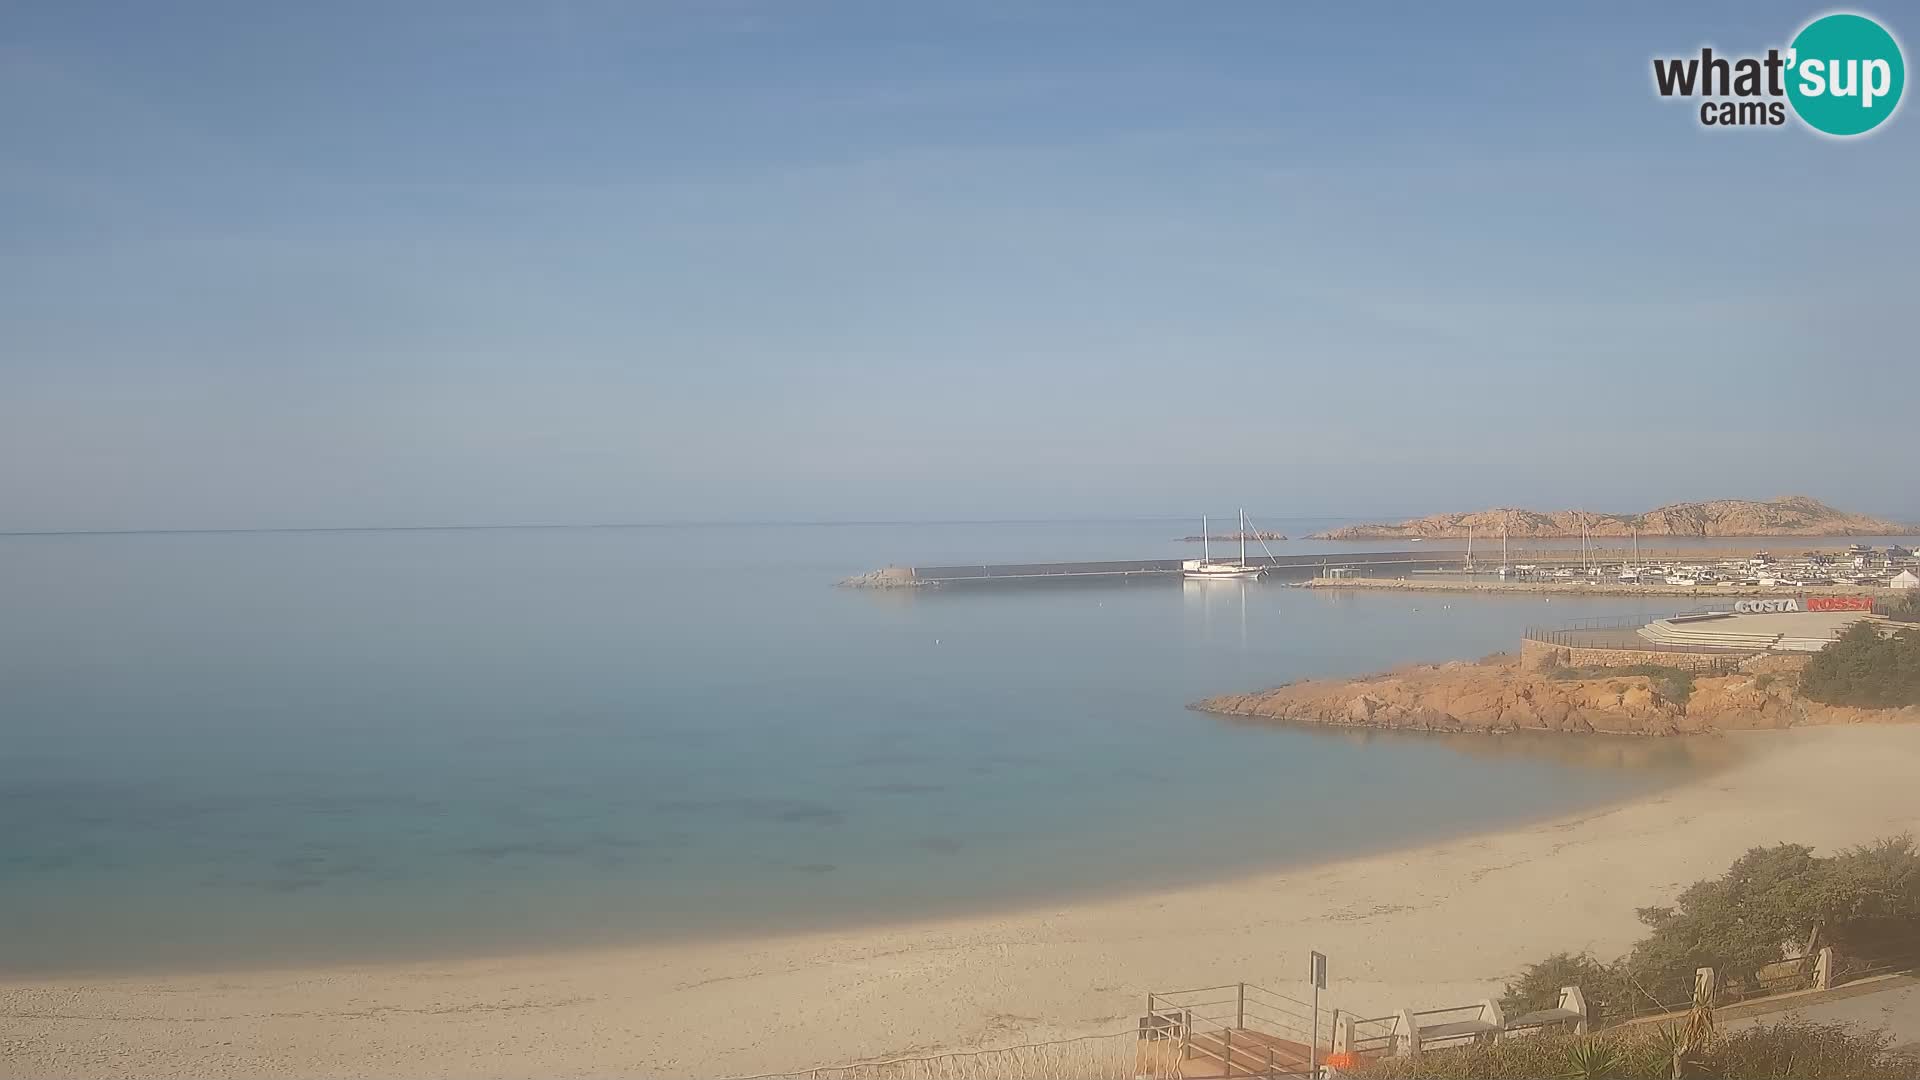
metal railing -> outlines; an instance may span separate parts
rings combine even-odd
[[[1528,627],[1523,632],[1522,639],[1561,648],[1641,652],[1692,658],[1684,661],[1677,659],[1669,665],[1700,673],[1708,671],[1730,671],[1738,667],[1740,662],[1767,651],[1759,646],[1736,648],[1674,644],[1642,638],[1606,640],[1596,637],[1594,631],[1566,631],[1541,627]]]
[[[1729,1005],[1814,988],[1817,956],[1810,955],[1767,965],[1746,979],[1731,979],[1716,988],[1715,1005]]]
[[[1312,1068],[1312,1047],[1331,1038],[1331,1025],[1318,1025],[1314,1006],[1260,986],[1245,982],[1179,991],[1149,993],[1147,1012],[1140,1025],[1142,1039],[1177,1042],[1180,1061],[1206,1057],[1220,1064],[1224,1076],[1282,1077],[1308,1075]]]
[[[824,1066],[733,1078],[737,1080],[1178,1080],[1182,1075],[1179,1061],[1170,1056],[1147,1052],[1130,1031],[1110,1034],[1005,1047]]]
[[[1840,953],[1835,960],[1833,982],[1836,986],[1866,978],[1908,972],[1920,972],[1920,940],[1904,940],[1881,945],[1870,954]]]
[[[1586,630],[1634,630],[1658,620],[1719,613],[1710,608],[1694,608],[1689,610],[1654,613],[1637,613],[1621,615],[1591,617],[1571,620],[1560,625],[1560,629],[1571,631]]]
[[[1357,1056],[1366,1057],[1393,1054],[1397,1040],[1408,1034],[1400,1030],[1400,1017],[1396,1015],[1353,1020],[1354,1034],[1353,1049]]]

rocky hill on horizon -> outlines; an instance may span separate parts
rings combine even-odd
[[[1502,508],[1474,512],[1437,514],[1396,523],[1354,525],[1315,534],[1314,539],[1376,539],[1496,537],[1502,534],[1518,539],[1578,538],[1584,534],[1593,537],[1629,537],[1637,531],[1641,537],[1738,537],[1898,535],[1913,532],[1914,527],[1839,510],[1806,496],[1790,496],[1764,501],[1731,499],[1669,504],[1641,514],[1610,514],[1579,510],[1540,511]]]

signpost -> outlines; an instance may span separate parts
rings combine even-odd
[[[1310,951],[1310,981],[1313,987],[1312,1004],[1312,1034],[1309,1048],[1310,1058],[1310,1076],[1317,1078],[1319,1074],[1318,1041],[1318,1020],[1320,991],[1326,988],[1326,956],[1318,951]]]
[[[1746,614],[1797,612],[1803,610],[1817,612],[1857,611],[1870,612],[1873,607],[1873,599],[1869,596],[1810,596],[1805,598],[1804,609],[1799,598],[1747,599],[1736,601],[1734,607],[1735,613]]]

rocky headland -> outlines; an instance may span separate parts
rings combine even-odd
[[[1676,503],[1638,514],[1612,514],[1578,510],[1539,511],[1504,507],[1468,513],[1445,513],[1393,523],[1354,525],[1317,534],[1312,538],[1332,540],[1491,537],[1504,534],[1513,539],[1558,539],[1588,537],[1745,537],[1901,535],[1911,533],[1914,527],[1836,509],[1809,497],[1791,496],[1766,501],[1734,500]]]
[[[1518,657],[1502,654],[1480,660],[1407,666],[1367,677],[1300,680],[1261,692],[1213,696],[1190,706],[1200,711],[1249,718],[1347,727],[1492,734],[1528,731],[1663,736],[1812,725],[1920,722],[1920,707],[1880,710],[1832,706],[1800,698],[1791,669],[1697,676],[1674,669],[1523,669]],[[1780,657],[1778,668],[1792,668],[1793,658]]]

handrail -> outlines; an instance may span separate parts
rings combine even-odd
[[[1466,1012],[1484,1012],[1485,1006],[1481,1002],[1468,1005],[1442,1008],[1412,1012],[1411,1015],[1416,1017],[1440,1015],[1449,1013]]]
[[[1231,983],[1165,992],[1155,992],[1153,996],[1167,998],[1183,994],[1201,993],[1226,989],[1236,989],[1241,986],[1253,986],[1253,984]]]
[[[819,1074],[829,1072],[875,1069],[889,1066],[937,1061],[948,1058],[975,1058],[991,1054],[1044,1047],[1061,1046],[1093,1041],[1125,1038],[1129,1033],[1125,1031],[1027,1043],[969,1051],[951,1051],[933,1055],[912,1056],[817,1066],[781,1072],[731,1076],[727,1080],[780,1080],[803,1073]]]

